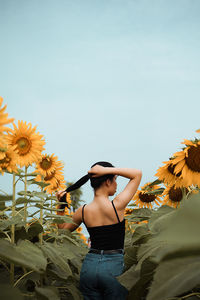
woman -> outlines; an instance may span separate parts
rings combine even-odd
[[[91,241],[91,247],[83,262],[80,277],[80,288],[85,300],[100,300],[125,299],[128,293],[126,289],[115,278],[123,273],[124,265],[123,251],[124,245],[125,227],[124,210],[136,192],[141,180],[142,174],[141,170],[126,168],[116,168],[111,164],[107,162],[98,162],[91,167],[88,173],[73,185],[68,188],[67,192],[74,190],[78,188],[90,179],[90,183],[94,190],[94,198],[92,202],[77,209],[73,216],[73,221],[77,225],[70,223],[59,224],[59,228],[65,228],[71,231],[75,230],[83,221],[89,233]],[[121,176],[130,179],[124,190],[115,197],[113,201],[109,201],[109,196],[113,196],[116,192],[117,186],[116,180],[117,176]],[[57,195],[59,201],[65,192],[59,192]]]

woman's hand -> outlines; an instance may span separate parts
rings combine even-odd
[[[102,176],[106,174],[107,174],[107,170],[106,169],[108,168],[99,165],[95,165],[95,166],[91,168],[88,172],[88,174],[92,176],[93,177],[97,177]]]
[[[60,201],[62,197],[66,194],[66,192],[64,189],[63,191],[59,191],[55,194],[58,200],[59,201]]]
[[[59,202],[61,202],[61,204],[59,204],[57,208],[60,209],[62,209],[64,213],[64,211],[65,207],[69,208],[68,204],[66,200],[67,194],[66,190],[62,190],[64,191],[58,191],[56,194],[56,196]]]

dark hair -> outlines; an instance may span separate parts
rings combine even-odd
[[[111,181],[112,181],[115,175],[111,174],[107,174],[107,175],[100,176],[98,177],[94,177],[90,176],[90,182],[91,186],[95,189],[99,188],[103,183],[104,182],[108,179]],[[95,165],[99,165],[105,167],[114,167],[111,163],[102,161],[103,162],[98,162],[91,166],[94,167]]]
[[[88,174],[81,178],[76,182],[72,185],[67,188],[66,191],[66,192],[70,192],[75,190],[79,188],[83,185],[90,179],[90,183],[91,185],[94,189],[98,189],[103,183],[104,182],[108,179],[112,181],[115,175],[111,174],[109,174],[97,177],[92,177],[92,175]],[[114,167],[111,163],[103,161],[101,161],[92,165],[91,168],[95,166],[95,165],[99,165],[105,167]],[[61,203],[62,202],[66,202],[66,195],[65,195],[60,198]],[[64,209],[65,205],[66,206],[68,207],[67,202],[66,204],[62,204],[60,205],[60,209]]]

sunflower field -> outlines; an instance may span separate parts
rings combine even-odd
[[[0,283],[2,300],[13,299],[19,300],[34,299],[45,299],[49,300],[66,299],[83,299],[79,291],[79,280],[81,265],[88,248],[85,236],[81,232],[81,227],[72,233],[67,230],[59,229],[57,224],[72,222],[71,196],[67,193],[65,213],[61,213],[54,193],[65,188],[64,165],[55,154],[44,153],[45,139],[32,124],[21,120],[14,124],[14,118],[9,118],[2,98],[0,96],[0,169],[1,175],[7,174],[12,180],[9,194],[4,191],[4,187],[0,185]],[[125,271],[118,279],[129,291],[128,299],[139,300],[170,300],[187,299],[191,300],[200,299],[200,236],[199,232],[200,224],[200,197],[199,193],[200,179],[200,139],[194,137],[194,140],[184,140],[182,151],[176,152],[155,172],[156,181],[148,182],[138,190],[125,212],[126,224],[125,249]]]
[[[184,140],[182,151],[176,152],[157,171],[155,175],[158,178],[153,182],[148,182],[139,190],[135,193],[132,204],[135,207],[126,209],[127,227],[125,245],[125,271],[118,279],[129,291],[128,299],[141,300],[181,300],[185,299],[194,300],[200,299],[200,257],[200,196],[199,192],[200,182],[200,140],[196,138],[193,140]],[[200,133],[200,129],[195,132]]]
[[[63,172],[64,166],[62,162],[53,154],[43,154],[45,142],[44,137],[36,131],[36,127],[33,127],[31,123],[20,121],[16,125],[13,118],[8,118],[8,113],[6,113],[6,105],[2,107],[3,99],[0,97],[0,171],[2,176],[6,171],[12,178],[12,184],[9,195],[0,186],[0,275],[1,299],[82,299],[78,288],[79,284],[79,276],[83,258],[88,250],[85,237],[81,232],[81,227],[72,234],[67,230],[58,229],[57,224],[68,222],[72,222],[70,205],[71,203],[69,192],[66,199],[67,205],[64,215],[60,212],[55,192],[66,188]],[[13,130],[6,125],[11,123],[13,126]],[[18,187],[23,187],[20,192]]]

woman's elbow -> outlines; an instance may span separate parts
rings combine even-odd
[[[135,174],[135,177],[139,178],[141,181],[142,175],[142,171],[139,169],[138,168]]]
[[[69,224],[67,223],[63,223],[61,224],[57,224],[58,228],[61,229],[69,229],[70,231]]]
[[[65,224],[57,224],[58,229],[63,229],[63,225]]]

